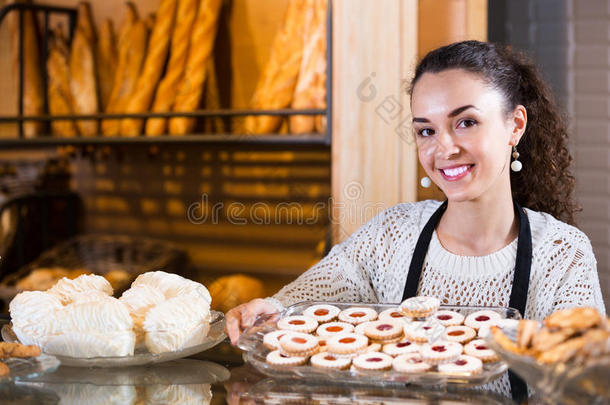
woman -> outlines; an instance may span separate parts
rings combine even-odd
[[[437,297],[446,305],[515,306],[528,318],[541,320],[559,308],[590,305],[605,313],[596,268],[596,262],[588,238],[573,225],[576,206],[572,199],[574,179],[570,172],[571,157],[567,148],[567,132],[547,89],[534,66],[523,57],[499,45],[466,40],[431,51],[418,65],[410,89],[413,124],[420,161],[430,179],[445,193],[448,202],[428,201],[400,204],[385,211],[363,226],[343,243],[335,246],[325,258],[271,298],[255,300],[227,312],[227,331],[234,344],[243,328],[250,326],[258,315],[277,311],[296,302],[310,300],[397,303],[410,296],[421,295]]]

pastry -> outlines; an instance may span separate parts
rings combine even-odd
[[[48,81],[47,88],[49,113],[52,115],[70,115],[74,114],[74,100],[70,88],[69,53],[67,40],[64,35],[62,27],[58,26],[57,28],[51,31],[51,36],[49,40],[49,49],[46,63],[48,75]],[[53,120],[51,123],[52,134],[63,137],[72,137],[78,134],[77,128],[75,122],[70,120]],[[39,289],[46,289],[51,287],[51,284],[48,287]]]
[[[430,370],[432,366],[424,361],[419,353],[413,352],[415,353],[409,353],[397,356],[393,361],[392,366],[395,371],[407,373],[415,373],[424,372]]]
[[[178,275],[161,271],[155,271],[142,274],[137,277],[132,284],[132,288],[134,286],[145,284],[155,287],[163,293],[166,299],[169,299],[190,293],[194,293],[207,302],[208,306],[211,304],[212,299],[208,290],[201,284]]]
[[[356,333],[364,335],[365,334],[365,330],[373,321],[368,321],[356,325],[353,331]]]
[[[523,351],[515,343],[506,336],[500,328],[496,326],[491,326],[490,332],[497,343],[504,349],[517,354],[521,353]]]
[[[404,321],[404,322],[408,322],[412,320],[401,312],[399,308],[390,308],[379,313],[378,319],[400,319]]]
[[[548,328],[570,328],[579,330],[593,328],[601,325],[604,319],[596,309],[588,307],[582,307],[580,308],[574,308],[557,311],[544,320],[544,325]]]
[[[403,322],[395,320],[378,320],[368,324],[363,333],[371,340],[379,342],[389,342],[397,339],[399,340],[403,338]]]
[[[433,297],[418,296],[416,297],[408,298],[400,304],[400,309],[403,314],[409,317],[414,318],[427,317],[431,315],[439,309],[440,302],[437,298]]]
[[[450,341],[456,342],[462,344],[464,344],[472,340],[476,337],[476,332],[471,328],[467,326],[461,325],[455,325],[453,326],[448,326],[445,331],[444,335],[444,339]]]
[[[351,307],[340,312],[338,316],[339,321],[346,322],[355,325],[361,324],[361,323],[375,320],[377,317],[377,313],[374,309],[366,307]]]
[[[470,342],[464,346],[464,353],[471,356],[475,357],[479,359],[485,363],[490,362],[494,362],[499,360],[498,356],[493,350],[489,349],[487,345],[483,339],[477,339]]]
[[[143,284],[134,286],[123,293],[119,299],[127,308],[134,323],[134,330],[136,337],[136,344],[141,346],[144,342],[145,332],[144,333],[143,325],[147,312],[152,308],[165,300],[163,293],[155,287]]]
[[[482,311],[477,311],[467,316],[464,322],[464,325],[468,326],[478,331],[482,327],[490,327],[496,324],[503,317],[498,313],[491,310],[480,310]]]
[[[426,322],[418,321],[412,322],[404,326],[404,332],[409,340],[420,343],[432,342],[442,338],[445,332],[446,328],[434,319]]]
[[[306,333],[288,331],[286,334],[279,339],[280,352],[291,357],[308,357],[318,352],[318,340],[316,337]]]
[[[417,352],[419,351],[420,345],[414,342],[407,340],[401,340],[401,341],[394,343],[387,344],[383,345],[383,352],[394,357],[404,354],[408,353]]]
[[[312,366],[325,369],[336,369],[343,370],[349,368],[351,363],[351,359],[338,357],[328,353],[324,352],[313,355],[310,360]]]
[[[65,277],[58,281],[53,287],[48,290],[49,293],[56,295],[61,300],[63,304],[67,304],[71,302],[71,295],[77,293],[93,290],[101,291],[109,295],[113,295],[113,290],[109,282],[104,277],[96,275],[82,275],[72,280]]]
[[[41,354],[40,347],[33,345],[23,345],[19,343],[14,343],[0,342],[0,359],[12,357],[24,358],[27,357],[36,357]]]
[[[455,361],[462,353],[463,348],[461,344],[455,342],[439,340],[433,343],[428,343],[423,345],[420,350],[420,354],[423,361],[431,365],[437,365]]]
[[[239,305],[250,301],[254,299],[267,296],[266,290],[264,285],[259,279],[241,274],[221,277],[210,284],[208,289],[212,299],[211,308],[225,313]]]
[[[9,305],[9,310],[11,317],[13,326],[13,330],[22,344],[40,346],[47,335],[55,332],[58,323],[54,322],[55,311],[62,310],[63,306],[60,299],[55,295],[39,291],[26,291],[16,295]]]
[[[444,326],[448,326],[461,325],[464,321],[465,317],[459,313],[454,311],[446,310],[441,310],[436,312],[433,316],[440,324]]]
[[[519,322],[517,330],[517,346],[521,348],[527,348],[531,345],[533,338],[540,328],[540,324],[534,320],[523,320]]]
[[[352,364],[357,370],[370,371],[376,371],[387,370],[391,369],[393,361],[392,357],[384,353],[374,352],[368,353],[361,354],[356,357],[352,360]]]
[[[306,363],[308,359],[307,357],[290,357],[282,354],[278,349],[267,354],[266,358],[266,362],[273,365],[280,366],[297,366],[302,365]]]
[[[449,363],[442,364],[438,366],[438,371],[442,373],[451,374],[460,374],[464,373],[471,374],[478,374],[482,372],[483,368],[483,364],[481,360],[475,357],[466,355],[460,355],[457,360]]]
[[[542,327],[535,335],[532,340],[532,347],[535,351],[539,352],[543,352],[549,350],[555,346],[565,341],[569,338],[575,334],[575,330],[571,329],[562,329],[552,330],[546,327]]]
[[[9,375],[10,374],[10,370],[8,366],[2,362],[0,360],[0,377],[4,377]]]
[[[320,325],[316,330],[316,334],[322,337],[329,337],[338,334],[342,333],[351,332],[354,330],[354,326],[348,323],[342,322],[331,322]]]
[[[279,329],[300,332],[304,333],[308,333],[312,332],[317,329],[318,325],[317,321],[310,317],[298,315],[288,316],[283,318],[278,321],[277,326]]]
[[[333,320],[337,317],[341,310],[335,306],[324,304],[312,306],[303,311],[303,315],[309,316],[315,319],[320,323],[329,322]]]
[[[276,330],[265,334],[263,338],[263,342],[264,346],[270,350],[280,350],[279,339],[285,335],[289,331],[283,330]]]
[[[338,355],[352,355],[362,352],[368,345],[368,338],[362,335],[351,333],[346,333],[333,336],[327,339],[327,348],[328,352]]]
[[[109,101],[112,90],[113,82],[115,76],[118,59],[116,38],[112,21],[109,19],[105,19],[101,26],[99,38],[96,49],[97,72],[100,106],[100,110],[104,111]]]

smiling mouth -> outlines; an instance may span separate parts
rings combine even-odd
[[[471,171],[475,164],[470,165],[465,165],[451,168],[443,169],[439,169],[440,172],[445,179],[451,181],[459,180],[465,176]]]

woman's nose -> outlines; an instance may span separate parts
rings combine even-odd
[[[439,135],[435,140],[435,156],[438,158],[444,159],[456,154],[459,153],[459,149],[452,134],[446,131],[442,131]]]

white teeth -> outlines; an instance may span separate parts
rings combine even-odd
[[[468,170],[468,166],[463,166],[459,167],[450,169],[443,169],[444,174],[450,177],[454,177],[459,175],[467,171]]]

